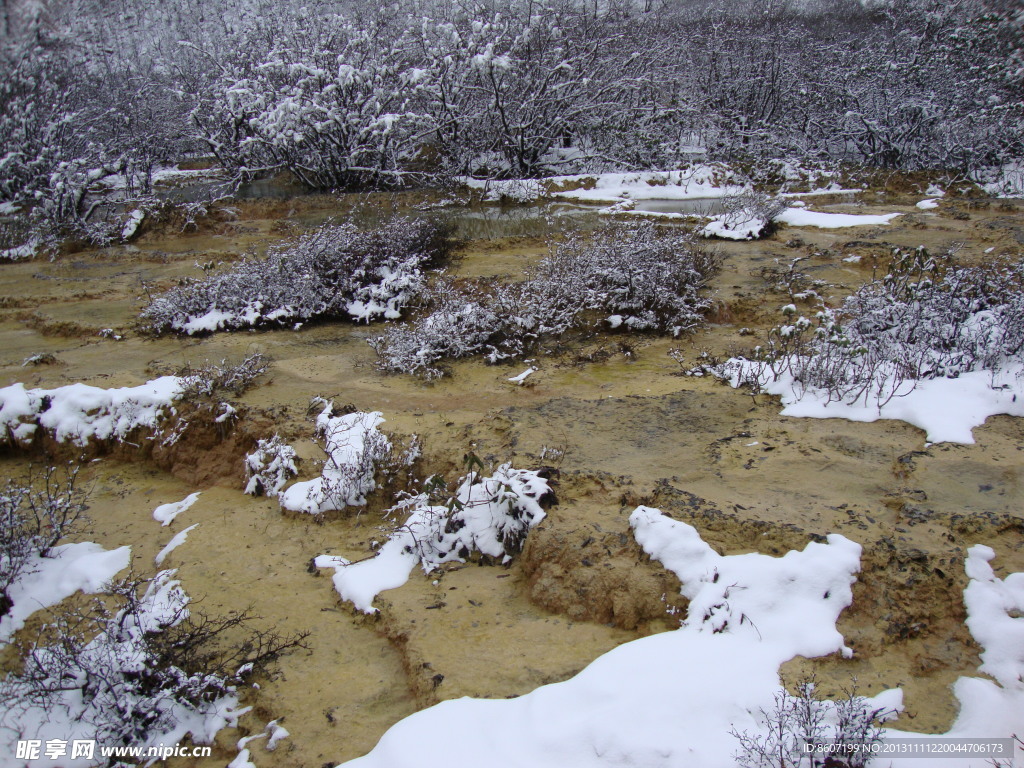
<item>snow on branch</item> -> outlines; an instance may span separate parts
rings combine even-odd
[[[552,244],[550,254],[520,282],[506,284],[489,281],[441,281],[429,292],[430,311],[407,325],[393,326],[370,342],[378,354],[380,367],[386,371],[410,373],[432,378],[443,376],[443,360],[480,355],[492,363],[529,353],[543,339],[556,339],[570,329],[601,324],[677,335],[700,326],[710,302],[702,290],[719,266],[718,257],[698,245],[692,237],[678,230],[661,229],[647,222],[636,225],[611,225],[597,231],[591,238],[576,237]]]
[[[465,562],[475,551],[506,563],[520,551],[529,531],[546,516],[542,505],[547,502],[550,491],[547,481],[539,472],[515,469],[505,463],[486,478],[472,470],[462,481],[453,495],[447,495],[447,487],[440,477],[427,481],[428,491],[406,499],[391,509],[389,514],[408,514],[405,522],[390,529],[388,539],[373,558],[350,563],[342,558],[324,555],[315,560],[319,567],[335,567],[334,585],[340,596],[365,613],[376,613],[372,603],[378,592],[403,585],[417,563],[428,573],[446,562]]]
[[[323,450],[327,457],[320,477],[295,484],[278,494],[282,509],[319,515],[325,512],[363,506],[367,503],[367,495],[376,488],[375,474],[378,466],[392,455],[392,443],[377,427],[384,422],[381,412],[354,412],[335,417],[333,403],[321,399],[323,408],[316,420],[316,434],[323,442]],[[287,453],[278,448],[277,454],[285,464],[281,470],[287,473]]]
[[[272,247],[264,257],[249,256],[228,270],[185,284],[153,299],[140,316],[157,333],[174,332],[192,334],[228,329],[287,324],[325,318],[343,317],[358,321],[398,318],[404,308],[423,291],[426,279],[423,271],[446,257],[453,245],[448,229],[439,223],[396,217],[371,230],[361,231],[350,223],[328,223],[291,242]]]

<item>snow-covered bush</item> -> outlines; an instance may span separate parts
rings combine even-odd
[[[190,614],[187,597],[171,571],[163,571],[150,581],[129,579],[112,584],[107,600],[96,600],[89,609],[61,609],[54,624],[46,627],[29,647],[21,670],[0,680],[0,725],[17,734],[66,740],[91,739],[110,746],[143,747],[179,741],[188,734],[195,743],[210,743],[218,730],[234,719],[232,713],[238,706],[235,688],[246,676],[259,671],[283,651],[303,645],[304,635],[284,638],[272,630],[258,630],[239,635],[239,629],[247,629],[251,618],[245,611],[221,618]]]
[[[712,369],[717,375],[758,388],[788,376],[801,391],[811,389],[826,393],[830,400],[852,402],[862,399],[883,404],[896,395],[908,393],[919,380],[951,378],[973,371],[997,372],[1022,361],[1024,349],[1024,263],[970,267],[957,265],[951,255],[934,259],[922,248],[915,251],[895,251],[888,274],[857,289],[838,309],[823,308],[813,321],[800,315],[793,304],[782,308],[788,322],[771,330],[768,345],[756,349],[750,359],[734,359]]]
[[[589,238],[575,237],[551,245],[551,253],[519,282],[504,284],[479,281],[443,281],[430,292],[431,311],[406,326],[393,326],[371,341],[383,370],[419,374],[431,379],[444,374],[439,361],[482,354],[490,363],[528,353],[543,338],[557,338],[572,328],[605,324],[678,335],[700,325],[709,302],[702,290],[719,265],[718,257],[700,247],[693,238],[679,230],[661,229],[650,223],[634,225],[612,225],[599,230]]]
[[[752,191],[723,198],[725,212],[711,217],[710,221],[701,231],[702,236],[736,240],[748,240],[757,239],[770,234],[776,219],[787,208],[784,199],[771,197],[762,193]]]
[[[217,75],[202,88],[191,116],[199,136],[227,169],[241,178],[284,169],[312,188],[347,188],[398,181],[416,157],[426,118],[412,105],[423,71],[409,52],[414,25],[402,24],[404,15],[389,8],[368,8],[354,15],[318,14],[316,24],[308,24],[307,10],[282,4],[232,38],[235,47],[216,51]]]
[[[447,562],[465,562],[475,551],[506,564],[520,551],[528,534],[545,516],[543,505],[551,500],[549,484],[541,472],[516,469],[504,463],[488,478],[473,470],[461,480],[453,495],[441,477],[432,477],[425,483],[423,492],[405,499],[389,511],[389,515],[407,514],[405,522],[388,528],[388,540],[373,558],[352,563],[338,557],[322,556],[316,560],[319,567],[335,567],[334,585],[341,597],[366,613],[376,612],[371,603],[380,591],[401,586],[417,563],[427,573]]]
[[[392,443],[377,427],[384,422],[381,412],[355,412],[335,416],[333,403],[317,398],[323,408],[316,420],[316,434],[322,441],[322,448],[326,456],[321,476],[313,480],[297,483],[278,494],[283,509],[317,515],[351,506],[355,507],[364,506],[367,502],[366,495],[376,488],[375,476],[378,466],[391,457]]]
[[[78,466],[69,466],[61,473],[54,467],[50,467],[38,477],[29,479],[25,484],[10,482],[0,492],[0,617],[6,615],[14,603],[9,590],[16,582],[34,570],[34,563],[38,558],[49,556],[52,549],[59,541],[81,526],[85,519],[84,495],[76,488]]]
[[[259,440],[255,451],[246,456],[245,461],[248,479],[244,492],[250,495],[276,497],[287,482],[298,473],[296,451],[276,434],[271,438]]]
[[[394,218],[371,230],[361,231],[350,223],[328,223],[288,243],[270,248],[264,257],[250,256],[223,272],[190,281],[152,300],[141,317],[156,333],[175,332],[192,334],[234,328],[287,324],[315,319],[343,317],[366,322],[380,318],[393,319],[422,291],[426,279],[423,270],[445,258],[453,246],[447,226],[423,219]]]
[[[546,515],[541,505],[550,490],[547,480],[536,471],[514,469],[509,463],[498,467],[491,476],[485,477],[474,470],[464,477],[453,495],[447,494],[445,485],[437,477],[428,492],[403,500],[391,510],[389,514],[410,513],[406,522],[394,530],[397,535],[410,534],[406,551],[414,553],[427,573],[445,562],[463,561],[476,551],[505,563],[520,552],[530,529],[537,525]]]
[[[0,389],[0,444],[25,447],[45,434],[57,442],[68,442],[84,447],[94,441],[124,440],[136,430],[148,430],[151,438],[163,431],[164,445],[174,443],[189,425],[179,417],[183,405],[209,413],[219,411],[217,420],[220,424],[236,413],[234,407],[220,399],[227,392],[237,396],[250,387],[254,379],[267,370],[270,362],[261,353],[254,353],[236,365],[224,361],[195,368],[188,367],[178,375],[162,376],[137,386],[104,389],[79,382],[51,389],[27,389],[20,382]]]

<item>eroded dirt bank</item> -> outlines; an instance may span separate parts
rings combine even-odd
[[[94,539],[109,547],[132,544],[136,571],[153,570],[153,557],[176,531],[200,524],[166,561],[206,611],[249,607],[284,632],[309,630],[309,649],[283,657],[274,675],[247,694],[254,708],[238,732],[224,731],[211,767],[233,758],[236,738],[278,717],[292,734],[274,754],[253,748],[256,764],[319,767],[366,753],[390,724],[431,702],[461,696],[511,697],[569,676],[620,642],[674,627],[685,605],[673,576],[641,554],[628,528],[627,515],[642,502],[693,524],[719,552],[784,552],[835,531],[864,545],[862,573],[839,625],[856,657],[792,662],[791,678],[814,669],[827,688],[848,685],[855,676],[863,692],[899,685],[906,689],[907,728],[944,731],[956,714],[949,683],[977,670],[977,651],[962,625],[963,553],[976,542],[994,546],[998,573],[1024,570],[1024,420],[996,417],[975,431],[976,445],[925,445],[923,433],[907,424],[784,419],[773,397],[751,397],[705,378],[684,377],[671,349],[692,363],[704,349],[718,355],[753,342],[791,299],[779,276],[793,259],[824,296],[841,296],[863,281],[892,246],[960,247],[964,260],[1020,255],[1024,246],[1023,204],[949,199],[927,215],[912,207],[917,197],[874,199],[870,205],[815,199],[815,208],[847,212],[905,212],[889,226],[836,230],[784,228],[765,242],[723,244],[724,270],[716,280],[716,325],[682,341],[608,333],[574,341],[540,359],[527,388],[507,382],[525,367],[458,362],[451,377],[430,385],[378,373],[367,341],[376,327],[326,323],[300,329],[219,334],[199,339],[145,338],[134,327],[140,298],[201,270],[347,207],[328,198],[240,204],[238,219],[188,234],[150,233],[131,246],[67,254],[57,261],[0,265],[0,382],[52,387],[79,381],[106,387],[132,385],[183,366],[262,352],[275,361],[261,385],[241,397],[249,437],[222,444],[212,437],[183,441],[172,461],[137,460],[128,449],[87,466]],[[558,501],[511,567],[469,564],[413,575],[407,585],[379,596],[380,617],[362,616],[338,601],[327,573],[308,566],[317,554],[365,557],[380,534],[380,497],[363,513],[320,522],[281,514],[276,502],[242,495],[241,453],[247,439],[276,432],[299,447],[305,477],[314,474],[319,451],[310,441],[309,400],[315,394],[384,414],[392,434],[418,434],[425,450],[418,471],[459,476],[468,450],[489,462],[553,468]],[[468,276],[513,274],[544,252],[541,238],[517,236],[470,240],[455,271]],[[201,489],[200,500],[166,529],[152,519],[152,510]],[[8,451],[3,472],[16,477],[33,458]]]

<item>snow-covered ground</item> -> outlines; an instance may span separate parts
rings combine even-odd
[[[902,214],[896,213],[880,215],[867,215],[828,213],[811,211],[801,207],[789,207],[778,216],[777,221],[794,226],[808,226],[828,229],[870,225],[885,225]]]
[[[0,389],[0,426],[16,444],[30,443],[39,428],[49,432],[57,442],[71,442],[82,447],[93,439],[123,438],[136,427],[155,428],[163,417],[173,411],[172,404],[182,393],[183,379],[172,376],[165,376],[138,386],[107,389],[78,383],[51,389],[27,389],[20,382]]]
[[[575,677],[512,700],[457,699],[409,716],[388,731],[370,754],[345,764],[357,768],[398,768],[468,761],[518,768],[624,766],[651,768],[718,768],[734,765],[739,742],[734,733],[763,734],[775,697],[781,694],[779,665],[797,655],[813,657],[834,653],[851,654],[835,625],[841,611],[852,602],[851,586],[860,567],[861,546],[838,534],[778,558],[755,554],[719,556],[690,525],[670,519],[656,509],[638,506],[629,519],[642,549],[678,576],[690,607],[680,629],[627,643],[602,656]],[[1005,738],[1024,729],[1024,662],[1019,653],[1024,631],[1013,614],[1024,608],[1024,573],[996,579],[988,563],[995,553],[980,545],[970,550],[966,570],[971,581],[965,593],[969,629],[984,649],[982,669],[997,681],[963,677],[954,688],[962,710],[948,736]],[[866,701],[868,705],[894,714],[902,708],[902,692],[890,689]],[[948,759],[949,768],[990,765],[983,759]],[[834,711],[825,703],[825,732],[835,728]],[[915,735],[889,729],[886,739]],[[905,764],[916,767],[925,764],[916,759]]]
[[[1013,364],[995,372],[982,370],[963,373],[956,378],[942,378],[903,382],[893,397],[880,404],[869,392],[851,401],[832,399],[827,392],[798,384],[788,369],[773,377],[767,371],[758,380],[762,391],[781,397],[783,415],[794,417],[821,418],[839,418],[860,422],[873,422],[879,420],[900,420],[923,429],[929,443],[947,442],[974,444],[973,429],[983,424],[990,416],[1002,414],[1024,417],[1024,364]],[[746,360],[732,359],[723,368],[731,373],[729,383],[736,388],[753,375],[754,365]]]
[[[482,191],[486,200],[497,200],[505,197],[525,202],[543,198],[560,199],[593,203],[615,203],[625,200],[686,200],[723,197],[740,193],[749,189],[749,185],[724,166],[714,165],[696,165],[690,168],[677,170],[554,176],[538,180],[521,179],[505,180],[482,180],[465,177],[461,180],[470,188]]]
[[[117,573],[128,567],[130,560],[130,547],[122,547],[109,551],[92,542],[61,544],[53,548],[49,557],[33,556],[24,575],[10,587],[9,595],[13,602],[11,610],[0,618],[0,644],[6,643],[17,630],[24,626],[25,620],[37,611],[57,604],[76,592],[93,593],[101,591]]]

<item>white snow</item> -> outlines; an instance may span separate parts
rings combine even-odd
[[[263,494],[269,497],[277,496],[289,479],[297,474],[297,453],[294,448],[282,441],[279,435],[275,434],[272,438],[259,440],[255,451],[244,458],[249,477],[244,492],[251,495]]]
[[[370,754],[345,764],[353,768],[413,768],[450,763],[453,755],[472,756],[473,762],[521,768],[628,766],[647,768],[721,768],[734,765],[739,742],[731,733],[765,734],[763,711],[771,711],[775,695],[781,694],[779,665],[796,655],[813,656],[848,651],[835,625],[838,615],[852,600],[851,586],[859,569],[860,546],[838,534],[778,558],[757,554],[719,556],[690,525],[669,519],[656,509],[638,506],[629,519],[642,549],[677,575],[690,602],[680,629],[628,642],[599,658],[571,680],[542,687],[516,699],[488,700],[465,698],[447,701],[406,718],[387,732]],[[1012,617],[1024,609],[1024,573],[998,580],[988,564],[994,553],[986,546],[971,548],[966,565],[970,582],[964,594],[969,628],[983,648],[981,669],[996,679],[961,678],[954,687],[961,711],[952,729],[941,737],[1005,738],[1024,731],[1024,620]],[[893,715],[903,708],[901,690],[882,691],[864,703]],[[988,768],[990,761],[943,756],[942,764],[951,768]],[[934,758],[917,759],[901,755],[900,764],[910,768],[934,766]],[[833,703],[824,701],[826,739],[835,727]],[[886,729],[883,738],[938,737]]]
[[[700,164],[687,169],[657,172],[623,173],[611,173],[596,175],[557,176],[544,180],[553,185],[581,185],[576,189],[550,192],[549,197],[589,202],[601,202],[614,203],[624,199],[635,200],[657,199],[662,200],[684,200],[700,198],[713,198],[739,194],[748,188],[747,184],[737,182],[734,174],[724,166]]]
[[[171,552],[187,540],[188,533],[200,525],[196,523],[181,531],[175,535],[171,539],[155,557],[155,564],[159,567]]]
[[[964,602],[967,612],[966,626],[982,649],[979,670],[995,679],[961,676],[952,687],[959,704],[958,715],[946,737],[983,739],[1004,738],[1024,733],[1024,617],[1024,572],[1012,573],[1002,580],[996,577],[990,564],[995,555],[993,548],[976,544],[968,550],[965,569],[970,582],[964,591]],[[992,768],[992,760],[942,759],[942,765],[952,768]],[[909,768],[933,768],[935,759],[900,759],[900,765]],[[886,738],[929,737],[928,735],[888,729]],[[1023,756],[1019,747],[1016,751],[1017,765]]]
[[[203,315],[190,320],[180,326],[183,331],[190,335],[197,333],[212,332],[219,330],[223,326],[228,326],[237,320],[237,313],[223,311],[215,309],[212,309]]]
[[[136,427],[155,427],[168,412],[173,413],[172,403],[182,392],[182,378],[165,376],[135,387],[105,389],[80,383],[71,384],[53,389],[27,389],[20,382],[0,389],[0,429],[4,429],[17,444],[30,443],[39,426],[50,433],[56,441],[85,446],[91,439],[104,440],[112,437],[123,438]]]
[[[776,220],[793,226],[810,226],[829,229],[869,225],[883,225],[903,214],[897,213],[878,215],[864,215],[816,212],[803,208],[788,207]]]
[[[714,215],[701,231],[701,235],[705,237],[717,237],[722,239],[739,240],[751,240],[759,238],[768,224],[767,219],[753,215],[749,215],[745,218],[734,213]]]
[[[968,615],[966,625],[974,638],[984,649],[981,655],[982,663],[978,671],[990,675],[1005,689],[1024,693],[1024,619],[1020,618],[1024,608],[1024,573],[1014,573],[1001,580],[996,577],[990,563],[996,556],[993,548],[982,545],[975,545],[969,549],[965,569],[970,582],[964,593],[964,600]],[[1024,720],[1024,705],[1018,711]],[[1010,612],[1017,612],[1017,618],[1009,616]]]
[[[137,231],[145,217],[145,212],[140,209],[135,209],[129,216],[125,223],[121,233],[122,240],[129,240]]]
[[[769,708],[779,686],[778,665],[797,654],[820,655],[843,650],[844,643],[834,624],[841,610],[851,602],[851,585],[859,568],[860,546],[839,535],[828,536],[828,544],[811,543],[802,551],[775,558],[757,554],[720,557],[689,526],[666,518],[657,510],[640,506],[629,519],[643,548],[678,574],[691,601],[687,620],[680,629],[627,643],[600,657],[572,680],[545,686],[514,700],[450,700],[406,718],[387,732],[371,754],[346,764],[355,768],[407,768],[450,763],[455,746],[458,755],[471,755],[474,762],[522,768],[552,768],[629,765],[656,768],[720,768],[733,765],[737,742],[729,731],[759,729],[758,711]]]
[[[313,480],[296,483],[278,495],[282,507],[291,511],[319,514],[327,511],[343,509],[348,506],[362,506],[366,504],[366,495],[376,487],[374,476],[376,463],[390,451],[391,443],[376,427],[385,421],[380,412],[357,412],[337,417],[333,416],[333,403],[323,400],[324,407],[316,422],[317,433],[324,441],[328,457],[320,477]]]
[[[686,169],[624,173],[587,174],[554,176],[538,180],[482,180],[464,177],[460,180],[470,188],[485,191],[485,200],[495,200],[505,197],[527,202],[545,197],[595,203],[617,203],[624,200],[681,200],[722,197],[741,193],[749,188],[748,184],[739,182],[735,174],[723,165],[699,164]]]
[[[269,737],[265,745],[266,751],[275,751],[280,741],[290,736],[290,732],[284,727],[279,724],[277,720],[273,720],[267,724],[265,731]]]
[[[939,200],[934,198],[930,198],[921,201],[916,204],[916,207],[921,210],[931,210],[939,207]]]
[[[846,195],[852,195],[864,192],[864,188],[844,188],[839,184],[832,182],[826,187],[817,189],[807,192],[780,192],[778,196],[784,198],[801,198],[811,196]],[[794,206],[800,207],[801,200],[793,203]]]
[[[507,464],[496,469],[492,477],[482,478],[473,472],[463,481],[454,497],[456,501],[453,505],[431,505],[425,494],[413,497],[391,511],[412,510],[404,524],[396,528],[374,557],[354,562],[335,556],[321,555],[314,561],[318,567],[335,569],[333,583],[340,596],[365,613],[376,613],[373,601],[379,592],[403,586],[418,562],[426,573],[447,562],[463,562],[474,550],[506,562],[511,559],[506,550],[506,542],[523,536],[546,516],[538,501],[549,489],[547,482],[535,472],[515,469]]]
[[[0,250],[0,261],[16,261],[30,258],[34,256],[40,244],[38,241],[32,241],[21,245],[2,250]]]
[[[227,766],[227,768],[257,768],[255,764],[250,760],[250,752],[248,748],[241,748],[236,756]]]
[[[925,431],[929,443],[949,442],[967,444],[974,444],[973,430],[994,415],[1024,416],[1024,364],[1008,365],[1001,372],[977,371],[963,373],[954,379],[943,378],[905,382],[900,388],[897,395],[881,405],[867,395],[852,402],[830,400],[827,392],[804,387],[796,382],[788,371],[775,378],[764,376],[759,383],[764,391],[781,397],[784,415],[794,417],[821,418],[840,418],[860,422],[873,422],[879,420],[902,420]],[[737,387],[751,375],[748,362],[732,358],[726,365],[732,370],[731,386]]]
[[[173,503],[161,505],[156,508],[153,513],[154,519],[161,523],[162,526],[167,526],[173,521],[178,514],[185,511],[193,505],[200,495],[200,492],[194,492],[181,501]]]
[[[9,594],[14,603],[8,614],[0,618],[0,643],[6,643],[16,631],[24,626],[25,620],[38,610],[55,605],[76,592],[97,593],[120,571],[128,567],[130,560],[130,547],[125,546],[114,550],[105,550],[97,544],[88,542],[59,545],[51,549],[51,557],[34,556],[27,572],[9,588]]]
[[[538,368],[532,366],[516,376],[508,378],[508,381],[521,386],[524,384],[526,379],[538,370]]]
[[[219,168],[184,170],[174,167],[165,167],[154,171],[152,175],[152,181],[155,183],[165,183],[187,181],[202,179],[217,178],[224,176],[224,171]]]

